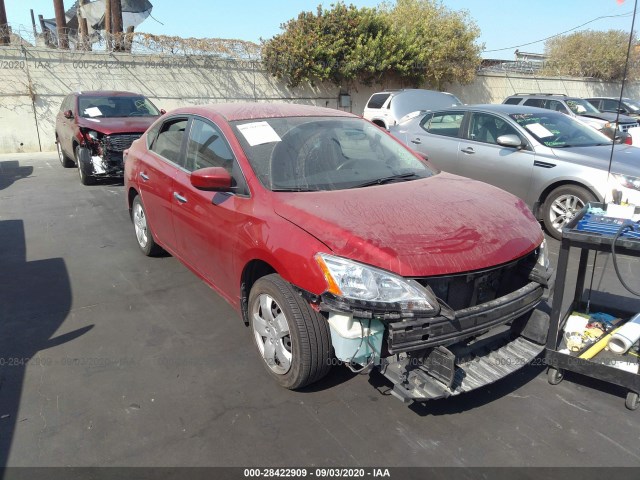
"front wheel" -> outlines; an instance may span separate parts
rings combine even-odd
[[[291,285],[275,273],[258,279],[251,289],[249,300],[249,308],[250,324],[256,346],[268,373],[282,386],[289,389],[299,389],[320,380],[329,372],[331,363],[331,345],[328,321],[319,313],[312,309]]]
[[[592,202],[596,200],[595,196],[590,192],[582,187],[574,185],[564,185],[553,190],[546,198],[543,208],[543,218],[546,229],[551,236],[559,240],[562,235],[562,229],[588,202]]]
[[[80,180],[83,185],[92,185],[96,183],[96,179],[93,175],[93,170],[90,151],[85,147],[77,146],[75,152],[76,162],[79,176]]]

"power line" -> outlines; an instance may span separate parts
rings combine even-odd
[[[578,29],[584,26],[599,20],[606,18],[627,17],[634,13],[630,11],[622,14],[601,16],[591,20],[578,26],[557,34],[547,37],[543,39],[515,46],[497,49],[488,50],[484,50],[483,53],[496,52],[515,49],[538,43],[560,36]]]

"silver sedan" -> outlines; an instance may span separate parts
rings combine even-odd
[[[483,181],[515,194],[524,200],[554,238],[560,238],[562,227],[589,201],[609,201],[617,191],[624,202],[640,205],[640,149],[626,145],[613,145],[609,138],[583,123],[557,112],[531,107],[493,104],[464,106],[429,112],[418,112],[408,115],[396,126],[390,130],[393,135],[411,148],[426,155],[435,166],[445,171]]]

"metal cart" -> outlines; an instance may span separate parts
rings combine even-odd
[[[620,386],[628,390],[625,405],[631,410],[637,409],[640,404],[639,396],[640,390],[640,375],[613,367],[597,355],[589,360],[558,351],[563,339],[561,332],[572,311],[585,311],[587,304],[582,300],[590,251],[610,252],[614,236],[580,231],[576,227],[590,206],[604,208],[603,204],[589,204],[582,209],[563,230],[557,269],[556,285],[552,303],[549,333],[544,357],[548,366],[548,382],[553,385],[560,383],[564,375],[564,371],[571,371]],[[567,277],[567,268],[572,247],[580,249],[580,258],[573,301],[566,312],[561,312]],[[615,243],[616,255],[620,255],[640,257],[640,240],[621,237]],[[600,305],[591,303],[589,311],[603,311],[622,318],[628,318],[640,312],[640,300],[636,311],[621,310],[612,305]],[[623,358],[637,362],[637,358],[626,354]]]

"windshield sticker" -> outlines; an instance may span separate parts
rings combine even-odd
[[[535,135],[540,138],[551,137],[555,135],[542,125],[538,123],[533,123],[525,126],[529,131]]]
[[[101,110],[97,107],[91,107],[85,109],[84,112],[85,115],[89,115],[91,117],[103,116]]]
[[[243,135],[250,146],[262,145],[263,144],[275,142],[280,142],[281,140],[276,131],[266,121],[256,122],[236,126]]]

